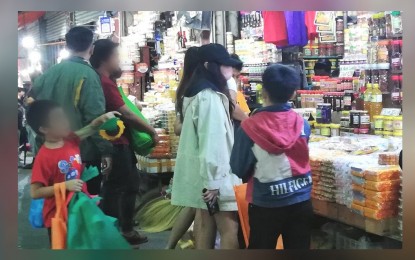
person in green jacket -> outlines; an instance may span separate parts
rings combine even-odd
[[[67,48],[71,54],[69,58],[50,68],[42,75],[35,80],[32,90],[31,97],[36,100],[53,100],[61,105],[69,117],[72,130],[78,130],[87,125],[95,118],[105,113],[105,100],[99,75],[91,66],[88,61],[93,52],[93,44],[94,36],[92,31],[84,27],[74,27],[65,35]],[[112,152],[112,144],[101,138],[97,133],[81,142],[81,155],[86,166],[95,166],[101,169],[103,176],[110,171],[112,162],[111,156]],[[95,195],[99,194],[101,185],[102,175],[100,175],[88,182],[88,190],[90,194]]]

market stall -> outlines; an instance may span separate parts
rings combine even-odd
[[[286,64],[297,69],[304,81],[291,103],[296,111],[310,122],[313,134],[310,143],[310,153],[313,181],[313,204],[316,215],[356,228],[368,235],[373,234],[402,241],[402,206],[401,187],[402,173],[397,162],[397,157],[402,148],[402,27],[401,12],[277,12],[239,12],[239,34],[226,28],[224,38],[229,52],[238,54],[244,64],[238,83],[238,89],[245,97],[251,109],[262,106],[261,91],[262,87],[261,76],[266,67],[276,63]],[[168,181],[173,171],[179,138],[174,135],[173,127],[176,116],[174,111],[175,93],[180,77],[184,54],[188,47],[200,45],[201,24],[187,23],[190,16],[202,19],[204,12],[127,12],[127,35],[121,38],[121,50],[124,74],[119,83],[132,100],[140,100],[144,106],[143,113],[160,132],[162,141],[150,155],[138,157],[140,171],[148,176],[167,177],[165,181],[159,181],[159,188]],[[347,237],[345,230],[332,237],[333,248],[371,248],[375,246],[365,234],[353,240]],[[315,66],[323,61],[329,65],[327,75],[320,75]],[[210,21],[210,26],[204,25],[204,30],[209,30],[215,21]],[[345,246],[346,241],[355,241]]]

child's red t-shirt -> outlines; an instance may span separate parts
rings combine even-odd
[[[54,149],[50,149],[44,146],[41,147],[37,155],[33,166],[31,183],[40,183],[46,186],[52,186],[56,183],[59,183],[74,179],[79,179],[82,173],[83,168],[81,159],[79,146],[80,140],[77,136],[71,134],[70,138],[66,139],[62,147]],[[43,215],[44,223],[46,228],[51,227],[51,220],[54,216],[56,211],[55,198],[51,197],[52,198],[46,198],[44,202]],[[86,185],[84,184],[83,190],[86,191]]]

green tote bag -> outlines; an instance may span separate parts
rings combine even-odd
[[[152,138],[149,134],[135,130],[130,128],[131,141],[131,145],[134,151],[138,154],[144,156],[150,154],[154,146]],[[128,108],[140,118],[145,121],[148,122],[148,120],[144,117],[140,111],[128,98],[124,93],[121,87],[119,87],[119,91],[121,95],[124,102]]]

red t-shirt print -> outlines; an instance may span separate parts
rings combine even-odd
[[[46,187],[48,186],[52,186],[56,183],[59,183],[74,179],[79,179],[82,173],[83,168],[80,153],[79,145],[80,141],[79,138],[71,136],[71,138],[67,139],[62,147],[54,149],[50,149],[44,146],[41,147],[38,153],[33,167],[31,183],[40,183]],[[55,197],[45,199],[43,211],[43,215],[45,227],[50,227],[51,223],[51,218],[54,217],[56,209]],[[86,185],[84,184],[83,190],[86,191]]]
[[[106,103],[106,111],[109,112],[116,111],[126,104],[125,103],[120,93],[116,84],[110,78],[103,76],[101,76],[101,81]],[[127,137],[128,130],[126,128],[123,135],[118,139],[113,141],[113,144],[119,144],[128,145],[129,141]]]

